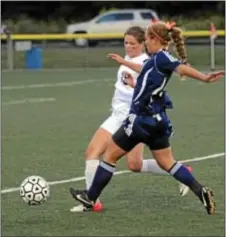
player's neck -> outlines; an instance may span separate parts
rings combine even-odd
[[[131,56],[127,55],[130,59],[132,59],[138,57],[144,53],[142,52],[139,54]]]
[[[164,50],[164,47],[160,46],[162,47],[158,47],[154,50],[153,50],[152,54],[153,52],[153,54],[161,51]]]

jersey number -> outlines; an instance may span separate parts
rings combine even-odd
[[[127,119],[128,122],[126,128],[125,126],[125,131],[126,135],[130,137],[131,136],[134,123],[135,119],[136,119],[136,115],[134,114],[129,114],[128,118]]]

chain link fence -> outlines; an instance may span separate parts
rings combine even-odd
[[[39,41],[41,42],[34,41],[31,46],[41,49],[42,68],[46,69],[77,68],[83,68],[114,67],[117,65],[107,58],[107,54],[112,52],[117,53],[123,56],[124,55],[123,42],[101,43],[96,47],[85,47],[83,48],[75,47],[72,42],[63,42]],[[210,42],[210,38],[191,39],[186,41],[189,63],[200,66],[211,67]],[[2,69],[14,70],[15,69],[26,69],[26,51],[17,51],[15,46],[17,41],[8,40],[2,43],[1,48],[1,65]],[[224,38],[217,37],[215,47],[215,57],[214,61],[216,66],[224,66],[225,62],[224,55],[225,57]]]

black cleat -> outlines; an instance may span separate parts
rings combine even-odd
[[[87,194],[87,190],[77,190],[71,187],[69,190],[73,198],[83,204],[86,210],[87,211],[91,211],[94,205],[94,202],[89,199]]]
[[[206,209],[208,214],[210,215],[214,214],[216,205],[213,197],[214,195],[212,189],[211,191],[208,187],[204,187],[203,186],[201,195],[200,199],[203,204],[204,205]]]

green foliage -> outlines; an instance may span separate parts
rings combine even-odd
[[[64,18],[60,18],[56,20],[49,19],[48,21],[40,21],[30,18],[25,15],[21,15],[17,20],[13,20],[9,19],[4,21],[3,23],[6,24],[13,33],[64,33],[66,29],[67,24],[74,23],[78,22],[78,20],[67,22]],[[202,14],[202,18],[194,13],[191,17],[187,17],[180,15],[171,17],[163,16],[162,19],[167,21],[170,20],[176,21],[178,25],[183,27],[183,29],[188,30],[208,30],[210,22],[212,22],[215,24],[217,29],[225,29],[225,19],[223,15],[212,15],[209,13]],[[108,8],[103,7],[100,11],[100,14],[110,10],[116,10],[116,8]]]
[[[100,11],[99,10],[99,14],[102,14],[109,11],[117,10],[117,8],[111,7],[113,8],[109,8],[107,9],[106,7],[102,7]]]
[[[18,19],[19,20],[14,20],[8,19],[10,20],[5,20],[4,23],[5,24],[7,25],[11,32],[16,33],[61,33],[65,32],[66,25],[68,24],[65,20],[61,18],[56,21],[52,20],[44,21],[38,21],[31,18],[29,18],[25,15],[21,15]]]
[[[210,22],[213,22],[216,26],[217,29],[221,29],[221,30],[225,28],[225,20],[224,16],[220,15],[217,15],[205,14],[201,17],[200,17],[193,15],[190,17],[185,17],[181,15],[172,17],[171,18],[164,16],[162,18],[163,20],[168,21],[168,20],[172,21],[176,21],[176,23],[184,29],[187,30],[209,30],[210,24]]]

